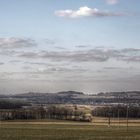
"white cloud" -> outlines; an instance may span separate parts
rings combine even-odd
[[[0,38],[0,50],[1,48],[4,49],[14,48],[29,47],[36,46],[37,45],[35,41],[29,38],[22,38],[11,37],[7,38]]]
[[[50,60],[54,62],[89,62],[105,62],[109,60],[110,59],[114,59],[118,61],[135,62],[140,62],[140,49],[132,48],[119,49],[115,49],[105,48],[107,49],[99,48],[100,49],[96,48],[95,49],[91,49],[78,51],[49,51],[31,52],[22,52],[15,55],[21,58],[32,59],[36,58],[37,59],[45,59]]]
[[[107,4],[112,5],[114,5],[118,3],[118,0],[106,0]]]
[[[0,62],[0,65],[4,65],[4,63],[2,62]]]
[[[102,17],[117,16],[121,16],[125,14],[116,12],[102,11],[98,10],[100,9],[94,8],[93,9],[86,6],[82,7],[81,7],[77,10],[65,9],[67,10],[61,10],[55,11],[55,15],[59,17],[75,18],[82,17]]]

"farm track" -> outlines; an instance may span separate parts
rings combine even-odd
[[[54,120],[43,120],[45,121],[41,120],[28,120],[22,121],[24,120],[10,121],[2,121],[1,124],[12,124],[10,125],[14,124],[13,125],[17,124],[21,125],[19,124],[23,125],[22,124],[39,125],[54,125],[52,124],[59,125],[80,125],[78,126],[85,125],[92,125],[90,126],[94,125],[105,126],[107,125],[108,127],[108,120],[106,118],[104,119],[105,118],[101,119],[97,119],[96,117],[95,121],[93,118],[93,122],[82,122],[70,121]],[[126,120],[124,119],[119,121],[117,120],[111,120],[111,122],[110,122],[112,126],[126,126]],[[140,126],[140,120],[129,120],[128,123],[129,126]]]

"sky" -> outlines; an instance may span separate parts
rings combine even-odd
[[[54,92],[71,90],[80,91],[85,93],[92,94],[100,92],[140,90],[140,40],[140,0],[59,0],[0,0],[0,94],[10,94],[30,92]]]

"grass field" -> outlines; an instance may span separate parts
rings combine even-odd
[[[107,125],[96,125],[93,123],[78,123],[66,121],[48,121],[42,122],[44,121],[38,122],[40,121],[36,122],[35,121],[31,122],[30,121],[24,122],[19,122],[21,121],[15,122],[2,122],[0,125],[0,140],[140,140],[140,126],[129,126],[127,131],[126,126],[115,126],[107,127]]]

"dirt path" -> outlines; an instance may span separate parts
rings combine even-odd
[[[43,121],[45,122],[39,121],[5,121],[0,123],[3,125],[4,123],[5,125],[8,124],[14,125],[15,124],[23,124],[27,125],[25,124],[36,125],[48,125],[46,124],[51,125],[99,125],[103,126],[108,125],[108,122],[104,121],[106,122],[103,121],[99,122],[91,122],[93,123],[87,122],[53,122],[55,121],[51,122],[47,122]],[[114,126],[126,126],[126,121],[121,121],[123,122],[118,123],[120,122],[111,122],[111,124],[109,125]],[[132,121],[127,124],[130,126],[140,126],[140,121],[136,122],[135,120],[134,122]]]

